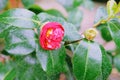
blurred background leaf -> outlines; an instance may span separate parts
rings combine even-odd
[[[8,0],[0,0],[0,10],[4,9],[6,6],[8,2]]]

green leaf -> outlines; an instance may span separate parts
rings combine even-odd
[[[92,0],[83,0],[83,2],[82,6],[88,9],[92,10],[94,8],[94,4]]]
[[[48,22],[52,21],[61,23],[65,30],[64,41],[70,41],[79,40],[81,37],[79,33],[77,31],[74,25],[65,21],[65,20],[59,17],[52,16],[46,13],[41,13],[39,14],[38,15],[39,19],[42,23],[47,22]]]
[[[64,18],[63,14],[59,11],[54,9],[52,9],[44,11],[49,14],[57,17],[61,17]]]
[[[6,76],[4,76],[4,80],[14,80],[12,79],[19,80],[39,80],[39,79],[43,80],[47,80],[47,78],[46,74],[42,69],[37,59],[36,58],[35,56],[34,58],[32,54],[32,56],[28,55],[29,56],[24,57],[26,56],[18,56],[14,57],[14,61],[13,59],[12,62],[14,65],[11,66],[11,69],[7,70]],[[7,64],[5,62],[5,65],[3,67]]]
[[[39,80],[39,79],[43,80],[47,80],[46,74],[42,69],[37,59],[31,56],[27,56],[24,58],[20,58],[16,61],[18,61],[18,63],[14,70],[16,70],[16,77],[14,78],[21,80],[26,80],[26,76],[27,78],[27,80]]]
[[[7,4],[8,0],[0,0],[0,10],[4,9]]]
[[[5,64],[1,63],[0,64],[0,80],[5,80],[2,78],[4,78],[7,72],[11,71],[14,65],[15,64],[10,61],[7,61]]]
[[[4,11],[1,15],[0,13],[0,22],[2,23],[9,24],[9,25],[21,28],[32,28],[37,27],[40,22],[36,20],[38,20],[38,19],[36,15],[32,12],[29,11],[25,9],[12,9],[10,10],[9,10],[5,12]]]
[[[120,23],[116,20],[112,20],[107,23],[109,25],[107,27],[109,31],[112,38],[117,46],[120,48]]]
[[[41,13],[39,12],[44,12],[44,9],[43,9],[39,6],[35,4],[33,5],[31,5],[28,9],[33,12],[37,14]]]
[[[102,24],[98,26],[97,29],[100,30],[101,35],[104,40],[109,42],[110,41],[112,40],[110,33],[108,29],[107,24]],[[107,18],[108,14],[107,16],[107,12],[105,8],[104,7],[100,7],[97,11],[95,19],[94,23],[95,22],[96,23]]]
[[[70,1],[66,0],[56,0],[68,10],[72,8],[73,8],[73,4],[74,0],[68,0]]]
[[[10,29],[10,25],[2,23],[1,21],[0,24],[0,38],[5,38],[5,37],[8,33]]]
[[[116,4],[115,0],[109,0],[107,3],[107,11],[109,16],[114,16],[117,9],[117,2]]]
[[[101,7],[97,9],[97,12],[95,17],[95,21],[93,22],[97,23],[97,22],[106,18],[107,18],[108,14],[107,16],[107,10],[103,7]]]
[[[5,49],[8,53],[13,54],[20,55],[24,55],[29,54],[35,50],[35,34],[33,30],[29,30],[19,29],[14,29],[10,31],[8,35],[7,35],[5,39],[6,43],[5,42],[6,46],[5,44]]]
[[[115,54],[114,61],[114,65],[120,73],[120,54],[119,52],[116,56]]]
[[[73,4],[74,6],[75,7],[81,6],[79,5],[82,4],[84,0],[74,0]],[[87,0],[85,0],[85,1],[86,1]]]
[[[107,26],[107,24],[101,24],[98,28],[100,31],[101,35],[104,40],[108,42],[112,40],[112,38]]]
[[[63,25],[63,26],[65,30],[64,41],[71,41],[78,40],[82,38],[80,34],[78,32],[73,24],[65,22]]]
[[[35,3],[35,0],[22,0],[23,5],[27,8],[28,8]]]
[[[9,70],[11,71],[7,71],[9,72],[5,75],[4,80],[14,80],[16,73],[17,72],[13,69]]]
[[[112,69],[112,64],[109,57],[108,56],[105,50],[101,45],[100,47],[102,55],[102,68],[101,66],[102,72],[101,70],[102,74],[101,72],[101,78],[102,80],[106,80],[110,74]]]
[[[111,66],[108,58],[107,58],[105,50],[104,51],[103,47],[99,46],[97,43],[85,40],[82,40],[76,49],[74,53],[74,55],[72,59],[73,64],[73,68],[74,74],[77,80],[95,80],[99,77],[102,80],[106,80],[111,71]]]
[[[56,0],[67,9],[65,10],[69,10],[68,11],[73,9],[76,8],[82,4],[84,0],[68,0],[70,1],[66,0]]]
[[[45,50],[43,49],[38,45],[36,49],[36,53],[38,54],[36,54],[39,61],[43,69],[47,74],[49,76],[53,76],[51,75],[58,74],[64,72],[65,72],[65,65],[66,67],[65,60],[65,54],[66,56],[65,48],[61,46],[61,48],[56,50]]]
[[[82,12],[78,9],[74,9],[70,11],[69,10],[68,18],[68,22],[69,22],[75,25],[78,30],[79,30],[80,26],[80,22],[81,23],[83,17],[81,16],[83,16]]]

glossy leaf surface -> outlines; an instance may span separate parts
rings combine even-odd
[[[17,29],[10,31],[8,35],[6,36],[5,41],[6,41],[5,46],[6,46],[5,49],[6,51],[12,54],[21,55],[25,55],[30,53],[34,51],[35,49],[35,34],[33,30],[26,30],[20,29]]]
[[[8,24],[12,26],[14,26],[20,28],[33,28],[38,26],[38,22],[35,20],[38,20],[37,16],[32,12],[29,11],[25,9],[13,9],[6,11],[1,14],[0,15],[0,22]]]
[[[78,9],[74,9],[70,11],[69,10],[68,21],[69,22],[75,25],[75,26],[79,31],[81,20],[82,22],[82,16],[83,16],[82,12]]]
[[[117,46],[120,47],[120,25],[119,27],[120,23],[116,20],[112,20],[107,23],[109,25],[107,27],[110,33],[112,38]]]
[[[39,61],[44,71],[50,76],[52,76],[54,74],[58,74],[64,72],[65,72],[65,65],[66,67],[65,60],[65,53],[66,55],[65,48],[63,47],[59,48],[61,49],[53,50],[43,50],[38,44],[37,50],[36,48],[36,53],[38,54],[36,54]]]
[[[77,80],[95,80],[99,78],[103,80],[106,80],[111,71],[111,65],[108,58],[107,58],[105,50],[102,48],[104,47],[100,47],[97,43],[85,40],[83,40],[83,42],[82,40],[76,49],[74,53],[74,55],[72,59],[73,63],[73,67],[74,75],[75,75]],[[105,61],[106,60],[108,61]]]

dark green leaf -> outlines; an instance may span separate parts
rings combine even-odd
[[[75,25],[75,26],[79,31],[81,20],[82,22],[82,16],[83,16],[82,12],[78,9],[74,9],[70,11],[69,10],[68,21],[69,22]]]
[[[74,55],[72,59],[73,63],[73,70],[75,75],[77,79],[78,80],[95,80],[99,77],[102,80],[106,80],[111,71],[111,66],[109,62],[109,59],[107,58],[105,50],[100,46],[97,43],[85,40],[83,40],[83,42],[82,40],[76,49],[74,53]]]
[[[27,8],[28,8],[35,3],[35,0],[22,0],[23,5]]]
[[[37,57],[44,71],[46,71],[46,73],[50,76],[55,74],[59,74],[60,73],[65,72],[65,65],[66,67],[65,62],[65,53],[66,55],[65,48],[63,47],[59,48],[61,49],[53,50],[44,50],[38,45],[37,49],[36,47]]]
[[[100,31],[102,38],[106,41],[111,41],[112,39],[109,31],[107,27],[107,24],[102,24],[97,27]],[[108,14],[107,16],[107,12],[105,8],[103,7],[99,7],[101,8],[98,8],[95,19],[94,23],[95,22],[96,23],[106,18],[107,18]]]
[[[120,53],[118,53],[114,58],[114,65],[120,73]]]
[[[0,13],[0,22],[8,24],[16,27],[23,28],[33,28],[38,26],[39,22],[40,21],[36,21],[38,20],[37,16],[33,13],[25,9],[12,9],[10,10],[9,10],[5,12],[4,11],[1,15]]]
[[[112,38],[107,26],[107,24],[102,24],[98,27],[99,29],[102,37],[105,41],[109,41],[108,42],[112,40]]]
[[[4,7],[5,9],[6,3],[7,5],[8,0],[0,0],[0,9],[1,11]]]
[[[67,40],[72,41],[77,40],[81,38],[81,37],[77,31],[74,25],[65,21],[65,20],[59,17],[52,16],[45,13],[42,13],[38,14],[38,16],[39,18],[42,23],[52,21],[58,22],[62,24],[65,30],[64,42],[65,41]]]
[[[15,80],[13,79],[18,80],[40,80],[38,79],[43,80],[47,80],[46,74],[42,69],[37,59],[33,57],[32,58],[29,54],[29,56],[25,56],[27,57],[23,56],[22,57],[20,56],[14,57],[14,60],[12,62],[14,65],[11,64],[11,69],[7,68],[7,72],[5,77],[4,75],[4,80]],[[1,67],[3,67],[7,64],[5,63],[6,64]],[[9,64],[10,66],[10,63]]]
[[[101,45],[100,47],[102,55],[102,68],[101,66],[102,71],[100,72],[102,72],[101,77],[102,80],[106,80],[110,74],[112,69],[112,64],[109,57],[108,56],[105,50]]]
[[[39,6],[35,4],[33,5],[31,5],[28,9],[33,12],[37,14],[41,13],[39,12],[44,12],[44,9],[43,9]]]
[[[44,11],[49,14],[57,17],[61,17],[64,18],[63,14],[59,11],[54,9],[52,9]]]
[[[12,54],[21,55],[25,55],[30,53],[34,51],[35,49],[35,34],[33,30],[28,30],[18,29],[14,29],[10,31],[8,35],[7,35],[5,39],[6,43],[5,42],[6,46],[5,44],[5,49],[8,53]]]
[[[116,20],[112,20],[107,23],[109,25],[107,27],[110,33],[112,38],[117,46],[120,48],[120,23]]]
[[[16,75],[15,79],[22,80],[39,80],[39,79],[43,80],[47,80],[46,74],[42,69],[37,59],[31,56],[26,56],[25,58],[21,58],[17,59],[17,62],[15,63],[18,63],[16,67],[13,69],[16,70]]]
[[[82,4],[84,0],[74,0],[73,4],[74,6],[75,7],[81,6],[79,5]],[[86,0],[85,1],[86,3]]]

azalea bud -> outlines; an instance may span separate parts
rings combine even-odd
[[[98,32],[97,31],[95,28],[91,28],[87,29],[84,33],[85,38],[89,40],[93,40],[96,36]]]
[[[109,0],[107,3],[107,11],[109,16],[114,16],[115,13],[117,9],[117,2],[116,4],[115,0]]]
[[[62,39],[63,39],[64,33],[64,29],[60,23],[56,22],[48,22],[43,25],[41,30],[39,39],[41,47],[46,50],[52,50],[60,48]]]

